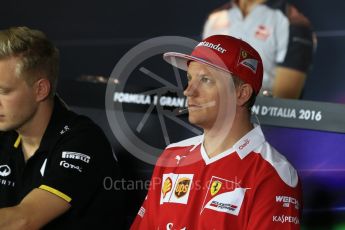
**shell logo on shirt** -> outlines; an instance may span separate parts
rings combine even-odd
[[[206,194],[200,215],[206,209],[214,210],[214,211],[227,213],[229,214],[238,216],[246,191],[249,188],[244,188],[240,187],[238,182],[232,181],[217,177],[213,176],[209,184],[208,192]]]
[[[187,204],[190,192],[194,174],[175,174],[171,173],[169,174],[163,174],[162,183],[160,202],[161,205],[165,203],[174,203]]]
[[[165,198],[166,194],[171,191],[172,187],[172,181],[170,177],[169,177],[165,179],[162,186],[162,190],[163,198]]]

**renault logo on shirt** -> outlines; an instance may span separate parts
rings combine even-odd
[[[5,177],[9,176],[11,174],[11,170],[9,166],[7,165],[0,165],[0,176]]]

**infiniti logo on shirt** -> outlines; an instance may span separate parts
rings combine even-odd
[[[0,176],[5,177],[11,174],[11,170],[9,166],[7,165],[1,165],[0,168]]]

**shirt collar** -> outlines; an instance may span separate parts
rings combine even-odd
[[[200,148],[201,155],[207,165],[225,157],[235,152],[237,153],[241,160],[242,159],[246,157],[246,156],[265,142],[265,138],[260,126],[256,126],[255,128],[250,131],[239,140],[230,148],[219,154],[211,158],[209,158],[205,150],[203,143],[203,139],[202,137],[201,146],[201,150]],[[194,148],[196,147],[195,145]]]
[[[49,150],[50,148],[54,147],[55,142],[59,139],[59,137],[70,131],[71,126],[71,122],[74,117],[76,117],[76,114],[70,111],[60,97],[56,96],[55,95],[54,102],[54,107],[49,123],[45,132],[42,138],[41,143],[39,149],[41,151],[45,150]]]
[[[257,148],[265,142],[265,138],[260,126],[257,126],[249,132],[244,136],[236,143],[235,143],[233,147],[235,151],[236,151],[241,159],[242,159],[248,155],[251,152]]]

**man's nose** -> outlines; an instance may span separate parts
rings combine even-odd
[[[187,97],[195,96],[197,93],[197,89],[199,84],[198,84],[199,82],[192,80],[190,82],[189,80],[187,87],[184,91],[184,95]]]

